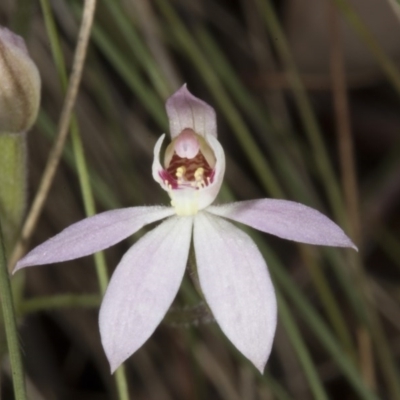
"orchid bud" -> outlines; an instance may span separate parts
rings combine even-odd
[[[0,26],[0,219],[4,236],[4,242],[6,254],[10,254],[17,240],[23,219],[27,201],[26,133],[32,126],[37,116],[40,100],[40,78],[38,70],[29,55],[23,39],[6,28]]]
[[[0,26],[0,133],[17,133],[24,132],[30,129],[36,118],[38,111],[40,100],[40,78],[38,70],[36,66],[29,55],[23,38],[15,34],[6,28]]]

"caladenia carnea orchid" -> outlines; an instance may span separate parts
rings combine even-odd
[[[222,205],[211,205],[219,191],[225,171],[224,151],[217,139],[216,116],[213,108],[190,93],[185,85],[168,99],[166,108],[170,124],[171,142],[166,149],[163,165],[160,161],[160,152],[165,136],[161,136],[154,148],[153,177],[171,197],[171,207],[157,206],[127,208],[104,212],[76,223],[34,249],[18,262],[16,270],[26,267],[75,259],[105,249],[133,234],[145,225],[163,219],[167,219],[143,237],[127,251],[114,272],[101,305],[99,320],[102,343],[113,371],[145,343],[164,317],[176,295],[185,272],[192,236],[196,258],[198,277],[203,295],[221,329],[238,350],[262,372],[269,357],[277,323],[277,305],[273,287],[265,261],[251,238],[226,219],[246,224],[259,230],[287,239],[310,244],[357,248],[338,226],[318,211],[292,201],[267,199],[245,201]]]

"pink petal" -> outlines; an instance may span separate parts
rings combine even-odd
[[[112,372],[133,353],[150,337],[165,315],[176,295],[183,277],[186,266],[191,238],[192,218],[172,217],[147,234],[140,240],[125,254],[113,275],[104,298],[100,311],[99,321],[102,343],[110,364]]]
[[[227,221],[206,212],[201,212],[195,217],[194,230],[194,243],[200,284],[206,300],[223,332],[242,354],[250,360],[257,368],[262,373],[270,353],[277,322],[277,306],[273,286],[269,276],[266,264],[257,247],[248,235]]]
[[[153,152],[152,174],[154,180],[161,185],[162,188],[168,192],[169,188],[165,181],[162,178],[162,173],[164,170],[163,166],[161,165],[160,158],[160,151],[166,135],[162,134],[156,143]]]
[[[169,98],[166,103],[166,108],[170,125],[170,133],[172,139],[181,133],[186,128],[191,128],[198,134],[204,137],[208,134],[210,134],[217,137],[216,118],[215,110],[205,102],[192,95],[185,84]]]
[[[206,210],[212,213],[250,226],[261,231],[275,235],[282,238],[299,242],[317,245],[321,245],[357,248],[347,236],[340,227],[318,211],[302,204],[290,201],[273,199],[262,199],[232,203],[224,205],[210,207]]]
[[[119,242],[137,231],[146,225],[174,214],[174,209],[167,207],[154,206],[152,207],[135,207],[120,209],[104,212],[78,222],[68,227],[58,234],[35,248],[19,261],[14,269],[14,273],[18,270],[25,267],[52,263],[70,260],[89,255],[107,248]]]

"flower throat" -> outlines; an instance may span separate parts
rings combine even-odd
[[[209,185],[213,181],[215,161],[214,155],[211,149],[202,137],[196,134],[192,129],[186,128],[171,142],[166,151],[165,161],[166,173],[164,179],[168,185],[171,185],[172,189],[188,188],[201,189]]]

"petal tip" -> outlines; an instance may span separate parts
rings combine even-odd
[[[358,248],[354,243],[347,235],[343,230],[342,233],[343,238],[341,242],[337,244],[336,245],[336,246],[350,248],[354,249],[357,253],[359,250]],[[332,246],[335,246],[335,243],[333,243]]]
[[[13,274],[11,275],[13,275],[22,268],[25,266],[19,264],[21,263],[19,261],[14,267],[11,273]]]
[[[265,366],[266,366],[266,362],[261,362],[263,363],[255,363],[253,364],[255,367],[260,373],[262,375],[264,374]]]
[[[22,258],[15,264],[15,265],[12,271],[12,275],[14,275],[19,270],[32,265],[35,263],[29,262],[29,258],[28,261],[26,256]]]
[[[170,133],[172,139],[181,133],[183,129],[188,128],[192,129],[198,134],[204,137],[207,132],[217,137],[216,126],[216,117],[215,110],[207,103],[193,95],[188,89],[186,83],[174,93],[166,100],[166,110],[168,115],[170,126]]]
[[[105,343],[102,339],[102,343],[104,350],[105,354],[109,363],[110,369],[110,373],[114,375],[115,372],[123,363],[130,355],[131,354],[122,354],[118,349],[114,349],[110,348],[110,343]]]
[[[249,354],[246,354],[242,353],[243,356],[247,358],[247,359],[256,369],[261,375],[263,375],[271,352],[271,349],[269,349],[268,352],[263,355],[260,353],[256,355],[253,352],[253,356],[249,356]]]
[[[180,96],[185,96],[187,95],[192,96],[192,95],[188,89],[187,87],[187,83],[184,83],[182,86],[169,97],[166,102],[166,106],[171,105],[176,99],[182,97]]]
[[[118,368],[119,368],[122,363],[114,361],[109,360],[110,367],[110,371],[111,375],[115,373]]]

